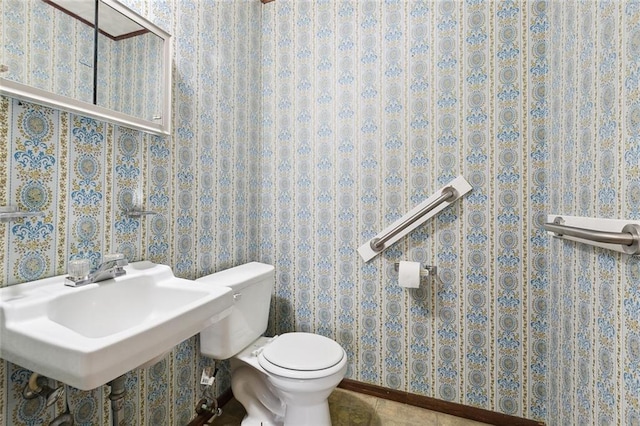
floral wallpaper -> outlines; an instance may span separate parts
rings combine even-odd
[[[549,74],[548,87],[550,112],[548,149],[550,158],[563,161],[549,161],[549,185],[556,190],[551,192],[549,213],[566,215],[638,220],[640,216],[640,147],[638,117],[640,94],[639,66],[640,62],[640,5],[635,1],[622,2],[552,2],[549,10],[550,38],[557,41],[549,53]],[[549,290],[548,309],[550,326],[547,346],[549,353],[548,402],[549,419],[558,424],[640,424],[640,258],[554,239],[549,246]]]
[[[45,216],[0,227],[0,274],[3,286],[64,272],[67,261],[78,252],[97,260],[102,253],[117,249],[132,257],[170,264],[178,276],[193,278],[253,259],[277,266],[269,333],[306,330],[332,337],[347,350],[351,379],[555,424],[636,424],[639,417],[639,266],[638,259],[551,239],[538,229],[549,213],[635,219],[639,217],[640,160],[637,136],[639,6],[636,1],[560,1],[279,0],[263,5],[257,0],[148,1],[129,0],[124,2],[174,35],[174,135],[162,138],[7,98],[0,98],[0,156],[5,166],[0,173],[0,203],[45,211]],[[127,374],[126,420],[132,424],[187,424],[199,395],[198,370],[214,361],[198,356],[197,339],[193,337],[152,368]],[[364,263],[355,250],[381,229],[459,174],[472,184],[473,192],[370,262]],[[3,361],[0,365],[0,421],[9,424],[45,424],[64,409],[61,403],[47,410],[40,401],[26,402],[20,395],[30,372]],[[78,424],[109,424],[108,389],[70,391],[70,407]],[[438,266],[437,275],[424,278],[420,290],[399,288],[393,262],[410,259]],[[130,202],[160,214],[130,221],[121,212]],[[223,362],[217,392],[229,387],[228,369]]]
[[[264,206],[268,223],[263,224],[261,259],[275,264],[278,276],[273,316],[277,331],[308,330],[335,338],[349,353],[348,378],[528,418],[545,419],[548,365],[546,348],[548,284],[546,272],[546,238],[537,226],[546,211],[545,76],[548,71],[546,45],[549,30],[546,1],[328,1],[322,2],[278,0],[263,11],[263,111],[264,133],[263,178],[271,195]],[[373,260],[364,264],[355,249],[459,174],[474,186],[470,194]],[[438,275],[426,278],[418,291],[399,288],[394,262],[412,260],[438,266]]]
[[[259,61],[261,2],[248,0],[228,2],[141,2],[128,4],[175,36],[174,81],[174,136],[160,137],[10,98],[0,96],[0,205],[16,205],[23,209],[43,211],[45,215],[0,226],[0,284],[4,286],[65,273],[68,260],[78,257],[90,258],[95,266],[106,252],[124,252],[130,261],[146,259],[171,265],[176,275],[190,279],[256,258],[260,139],[260,114]],[[213,365],[213,360],[200,359],[196,336],[177,346],[168,357],[148,368],[126,374],[125,424],[135,425],[185,425],[194,415],[195,403],[203,396],[198,381],[202,367]],[[0,425],[46,425],[65,410],[64,401],[60,401],[48,409],[42,399],[26,401],[21,394],[32,372],[0,359]],[[108,385],[89,392],[68,388],[69,404],[76,425],[111,425]],[[217,378],[217,394],[230,387],[227,364],[222,363]],[[152,217],[130,218],[123,211],[133,206],[156,212]],[[121,88],[140,98],[145,91],[132,86]],[[8,1],[2,7],[20,7],[24,4]]]

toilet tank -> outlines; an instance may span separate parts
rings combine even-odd
[[[214,285],[231,287],[234,297],[234,306],[231,314],[200,332],[200,341],[201,353],[206,356],[221,360],[232,357],[246,347],[263,334],[266,330],[268,322],[271,297],[274,285],[275,275],[273,266],[257,262],[251,262],[199,278],[195,280],[205,285]]]

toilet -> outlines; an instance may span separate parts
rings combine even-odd
[[[286,333],[272,338],[262,336],[267,327],[271,297],[275,277],[273,266],[256,262],[252,262],[196,279],[203,284],[226,286],[232,289],[235,303],[231,314],[200,332],[200,350],[203,355],[220,360],[231,358],[231,385],[234,396],[247,410],[242,426],[255,425],[316,426],[331,425],[328,403],[328,397],[344,377],[347,369],[347,356],[343,348],[336,342],[326,337],[312,333],[296,332]]]

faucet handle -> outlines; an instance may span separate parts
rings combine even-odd
[[[68,272],[69,278],[73,280],[77,280],[85,278],[89,275],[91,267],[90,261],[87,259],[77,259],[68,261]]]

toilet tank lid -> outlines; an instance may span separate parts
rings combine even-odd
[[[273,277],[274,271],[274,266],[258,262],[251,262],[224,270],[196,279],[197,282],[201,282],[207,284],[212,284],[230,287],[235,291],[240,290],[260,280]]]
[[[332,367],[340,362],[344,356],[344,351],[340,345],[332,339],[316,334],[301,332],[293,332],[280,335],[264,347],[262,355],[268,362],[284,369],[302,371],[314,371],[326,369]]]

